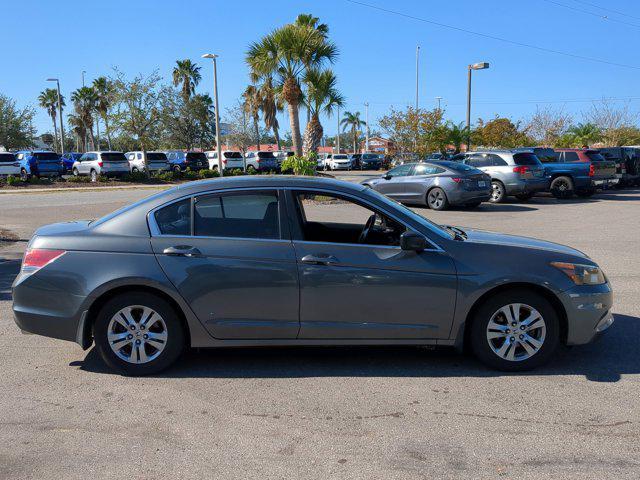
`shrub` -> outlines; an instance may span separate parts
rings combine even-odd
[[[219,177],[219,174],[217,170],[205,169],[198,171],[198,176],[203,179],[208,178],[214,178]]]
[[[180,178],[187,180],[197,180],[199,177],[198,172],[193,171],[189,168],[188,168],[183,172],[182,173],[182,177]]]
[[[28,183],[32,185],[48,185],[52,183],[51,179],[47,177],[40,177],[30,176],[28,180]]]
[[[301,156],[293,156],[285,158],[282,163],[281,167],[282,173],[292,172],[296,175],[301,175],[312,176],[316,174],[317,155],[313,153],[307,157]]]
[[[128,174],[126,174],[122,177],[122,181],[129,182],[137,183],[141,183],[147,181],[148,179],[147,175],[143,172],[137,171],[136,172],[132,172]]]
[[[9,176],[8,178],[7,176],[7,185],[9,186],[13,186],[22,185],[23,183],[20,178],[20,177],[13,176]]]
[[[86,176],[72,176],[67,179],[67,182],[74,183],[90,183],[90,177]]]

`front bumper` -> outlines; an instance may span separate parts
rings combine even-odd
[[[594,338],[608,329],[613,323],[614,319],[611,311],[613,304],[613,294],[609,282],[601,285],[589,286],[576,286],[560,294],[559,298],[562,302],[567,315],[567,345],[579,345],[591,342]]]

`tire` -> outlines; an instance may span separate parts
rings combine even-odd
[[[109,367],[124,375],[133,376],[143,376],[157,373],[167,368],[179,358],[185,346],[185,332],[181,322],[173,308],[163,299],[147,292],[134,292],[119,295],[108,301],[100,310],[94,323],[93,332],[96,346],[102,358]],[[155,313],[145,329],[142,324],[144,308],[150,309]],[[131,325],[120,312],[131,311],[130,316],[135,321],[133,330],[126,327]],[[150,340],[145,335],[156,334],[156,340]],[[112,343],[123,345],[120,349],[111,346]],[[114,341],[109,339],[109,333],[119,340]],[[138,344],[134,353],[134,341]],[[142,357],[143,353],[148,360],[144,361]]]
[[[23,167],[20,172],[20,177],[21,181],[25,182],[28,181],[29,176],[25,169]]]
[[[427,206],[433,210],[440,211],[445,210],[449,207],[449,203],[445,193],[441,188],[435,187],[428,192],[426,199]]]
[[[174,165],[176,166],[172,167],[173,172],[177,173],[181,173],[182,170],[181,169],[179,165]]]
[[[79,172],[77,168],[73,168],[72,172],[73,176],[77,177],[78,175],[79,177]]]
[[[559,176],[552,180],[550,187],[550,191],[555,198],[564,199],[571,198],[574,193],[574,186],[573,182],[571,178],[566,176]]]
[[[575,192],[578,197],[583,198],[588,198],[593,196],[596,192],[594,189],[586,189],[584,190],[579,190]]]
[[[531,193],[527,192],[529,193],[524,193],[515,195],[515,198],[520,201],[527,201],[533,197],[535,193]]]
[[[138,171],[139,171],[137,167],[133,167],[131,170],[132,173],[138,173]]]
[[[90,172],[90,176],[91,182],[97,182],[98,176],[97,172],[96,171],[92,169]]]
[[[471,348],[479,360],[490,367],[505,371],[526,371],[542,365],[551,359],[560,344],[560,324],[558,314],[548,300],[537,293],[521,289],[515,289],[496,294],[491,297],[479,307],[472,320],[469,337]],[[530,325],[534,327],[528,331],[524,321],[532,315],[540,316],[541,322],[535,318]],[[521,305],[519,315],[514,315],[515,309],[508,308],[515,304]],[[507,321],[507,317],[502,311],[510,312],[510,316],[515,323]],[[512,334],[514,330],[519,333]],[[490,329],[490,324],[495,327]]]
[[[492,188],[491,195],[489,201],[492,203],[500,203],[504,201],[506,197],[506,192],[504,184],[502,182],[495,180],[491,181]]]

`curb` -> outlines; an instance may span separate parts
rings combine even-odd
[[[136,189],[166,189],[175,186],[175,184],[164,185],[160,184],[158,185],[130,185],[132,186],[125,185],[121,186],[83,187],[53,188],[26,189],[22,190],[17,189],[5,190],[0,189],[0,195],[17,194],[44,193],[70,192],[87,191],[123,190]]]

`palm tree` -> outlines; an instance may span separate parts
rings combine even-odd
[[[360,112],[351,113],[347,111],[344,114],[343,118],[340,123],[343,127],[343,131],[347,131],[350,127],[353,137],[353,153],[356,153],[356,147],[359,130],[360,126],[361,127],[367,124],[364,121],[360,119]]]
[[[93,81],[93,88],[95,91],[97,99],[96,106],[96,110],[103,120],[105,124],[106,135],[107,137],[108,147],[111,151],[111,142],[109,125],[108,120],[108,114],[110,109],[114,102],[115,92],[112,82],[104,76],[97,78]]]
[[[86,151],[86,143],[87,131],[84,124],[78,115],[70,114],[68,117],[68,123],[72,132],[76,138],[77,151]]]
[[[327,40],[324,34],[317,30],[294,24],[287,24],[262,38],[259,42],[255,42],[251,44],[246,56],[246,61],[251,70],[251,78],[254,83],[271,75],[276,81],[277,88],[281,90],[282,99],[287,103],[292,136],[292,142],[296,155],[302,155],[302,146],[299,119],[299,105],[302,99],[302,92],[300,82],[305,72],[308,67],[320,67],[324,61],[333,62],[337,55],[337,49],[335,45]]]
[[[201,67],[187,59],[176,61],[176,66],[173,71],[173,85],[177,87],[178,85],[182,84],[182,93],[184,101],[187,102],[195,90],[201,79],[200,71]]]
[[[459,153],[461,148],[462,143],[466,142],[467,136],[467,128],[464,122],[460,122],[459,124],[455,124],[450,121],[446,123],[447,132],[446,141],[453,145],[455,149],[455,153]]]
[[[280,150],[279,125],[277,114],[283,110],[283,103],[278,93],[273,84],[273,80],[271,76],[268,76],[264,78],[262,83],[259,88],[260,104],[260,108],[262,112],[265,125],[266,128],[273,131],[278,150]]]
[[[74,109],[77,117],[82,123],[84,127],[85,133],[88,132],[90,137],[92,150],[96,148],[96,144],[93,129],[94,120],[93,113],[95,112],[98,99],[96,92],[92,87],[88,87],[84,86],[71,93],[71,99],[74,103]],[[85,147],[86,149],[86,142],[83,142]]]
[[[306,105],[311,114],[310,120],[307,124],[304,137],[304,150],[305,154],[317,151],[319,145],[323,135],[323,128],[319,120],[319,115],[322,110],[330,117],[335,107],[339,107],[344,105],[344,98],[338,91],[336,87],[337,80],[335,75],[330,69],[320,70],[312,68],[308,70],[305,75],[304,82],[307,87],[307,94],[305,100]]]
[[[244,112],[252,118],[255,132],[255,138],[257,150],[260,150],[260,136],[258,123],[259,119],[259,114],[261,106],[260,91],[255,85],[248,85],[242,95]]]
[[[56,120],[57,116],[58,102],[58,96],[57,89],[49,88],[42,91],[38,97],[39,105],[46,110],[52,121],[54,128],[55,141],[54,144],[58,141],[58,132]],[[61,107],[65,107],[64,99],[61,95],[60,99]]]
[[[574,144],[582,146],[587,146],[602,139],[602,132],[597,126],[591,123],[584,124],[580,123],[579,124],[568,129],[568,133],[573,139]]]

